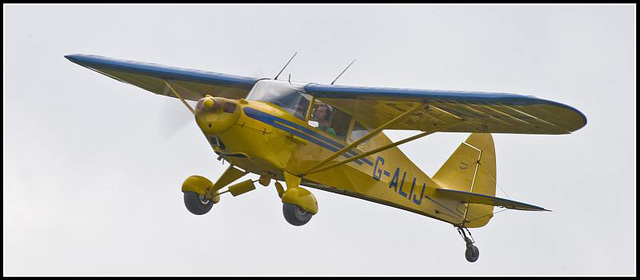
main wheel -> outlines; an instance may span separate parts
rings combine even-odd
[[[479,250],[476,246],[472,245],[468,245],[466,250],[465,253],[466,260],[470,262],[476,262],[479,257]]]
[[[300,207],[296,205],[287,203],[283,203],[283,213],[286,220],[292,225],[297,226],[301,226],[307,223],[311,218],[313,214],[304,210]]]
[[[197,193],[193,192],[184,192],[184,202],[187,209],[192,213],[196,215],[202,215],[208,213],[211,209],[213,205],[213,201],[207,199]]]

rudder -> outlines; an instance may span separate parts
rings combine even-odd
[[[448,189],[479,194],[489,196],[495,196],[496,188],[496,167],[494,142],[491,133],[472,133],[455,151],[432,178],[440,187]],[[467,208],[463,225],[469,228],[481,227],[487,224],[493,215],[493,205],[473,204],[465,203]]]

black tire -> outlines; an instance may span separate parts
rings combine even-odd
[[[304,210],[300,207],[294,204],[284,203],[283,206],[283,213],[286,220],[288,222],[292,225],[297,226],[301,226],[307,223],[312,218],[313,214]]]
[[[211,209],[214,203],[210,200],[205,199],[204,196],[200,196],[200,195],[194,192],[184,192],[184,202],[187,209],[193,214],[198,215],[202,215],[208,213]]]
[[[470,262],[474,262],[478,260],[479,256],[479,250],[477,247],[473,245],[469,245],[466,250],[465,253],[466,260]]]

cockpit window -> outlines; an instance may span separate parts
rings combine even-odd
[[[349,137],[352,141],[356,141],[361,138],[368,134],[369,132],[364,126],[357,121],[355,121],[354,125]],[[371,139],[364,141],[365,144],[367,142]]]
[[[247,97],[247,100],[263,101],[271,103],[280,107],[301,120],[305,120],[307,109],[308,109],[311,97],[304,93],[302,85],[292,84],[287,82],[275,81],[258,81]]]
[[[341,140],[346,140],[346,136],[349,126],[351,120],[351,116],[338,109],[324,103],[317,99],[316,99],[309,124]],[[312,125],[312,121],[316,125]]]

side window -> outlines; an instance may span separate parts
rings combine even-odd
[[[361,138],[368,134],[369,131],[362,125],[357,121],[355,121],[353,128],[349,136],[350,140],[355,141],[356,141]],[[364,142],[366,143],[368,140]]]
[[[312,126],[324,131],[329,134],[334,136],[339,139],[345,141],[349,127],[351,116],[331,106],[316,100],[309,123]]]
[[[310,102],[309,97],[302,95],[302,98],[297,103],[293,112],[291,112],[294,116],[304,121],[305,119],[307,110]]]
[[[341,140],[346,141],[346,138],[349,126],[351,120],[351,116],[339,110],[334,108],[334,112],[331,124],[331,126],[336,132],[337,137]]]

